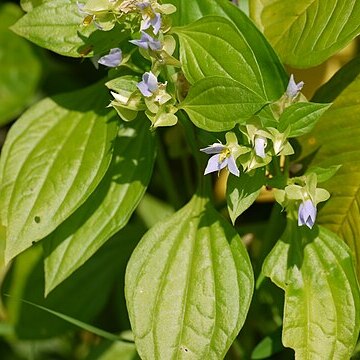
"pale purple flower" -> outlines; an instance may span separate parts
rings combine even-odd
[[[87,15],[91,15],[87,12],[86,12],[83,10],[85,5],[84,3],[80,3],[78,0],[76,3],[78,10],[79,14],[83,16]]]
[[[265,149],[267,144],[267,141],[265,137],[259,136],[255,136],[254,145],[254,147],[256,155],[262,158],[264,158],[266,157],[265,153]]]
[[[109,53],[110,54],[101,57],[98,61],[99,64],[109,67],[116,67],[121,63],[122,59],[122,53],[121,49],[117,48],[112,48]]]
[[[137,84],[138,89],[139,89],[143,96],[147,97],[151,97],[158,89],[158,83],[157,78],[151,71],[149,72],[145,72],[142,77],[142,81]]]
[[[286,95],[290,98],[292,99],[296,97],[303,87],[304,83],[303,81],[302,81],[296,84],[293,74],[291,74],[290,78],[286,91]]]
[[[226,167],[228,168],[229,172],[236,176],[240,175],[239,169],[237,167],[236,162],[228,147],[219,143],[214,143],[214,144],[199,150],[207,154],[216,154],[209,158],[204,174],[206,175],[212,172],[218,172],[222,169]]]
[[[300,226],[305,225],[311,229],[313,226],[315,222],[317,211],[316,207],[310,199],[309,199],[302,202],[299,207],[298,214],[298,225]]]
[[[152,25],[155,36],[159,31],[161,26],[161,14],[154,11],[154,10],[149,2],[143,2],[136,5],[141,9],[142,16],[142,20],[140,30],[144,30],[149,29]]]
[[[161,50],[162,46],[160,41],[156,39],[155,39],[145,32],[143,31],[141,31],[141,38],[137,40],[130,40],[129,42],[133,43],[133,44],[138,46],[146,50],[150,49],[154,51],[156,51]]]

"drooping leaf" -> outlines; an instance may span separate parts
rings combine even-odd
[[[0,57],[1,61],[0,72],[0,126],[14,119],[26,105],[29,105],[35,92],[40,79],[41,71],[41,64],[40,60],[35,54],[32,48],[28,42],[11,32],[8,28],[11,25],[22,15],[21,9],[14,4],[8,3],[0,6]]]
[[[236,219],[246,210],[251,206],[258,196],[260,192],[261,188],[265,182],[265,167],[254,170],[251,174],[247,173],[241,173],[240,177],[230,176],[228,177],[226,193],[227,199],[228,209],[230,217],[233,223],[235,223]]]
[[[46,258],[45,263],[45,293],[47,294],[90,258],[109,238],[127,224],[128,220],[140,201],[145,191],[151,175],[154,159],[154,138],[149,129],[144,116],[135,121],[121,126],[118,137],[114,141],[114,149],[113,158],[108,170],[101,182],[85,203],[71,216],[43,241]]]
[[[0,166],[1,174],[0,198],[1,208],[1,220],[7,228],[7,241],[5,255],[7,261],[50,233],[67,218],[89,197],[104,175],[112,158],[112,143],[117,134],[118,126],[113,112],[106,108],[109,101],[101,83],[78,91],[45,99],[32,107],[17,121],[10,131],[3,150]]]
[[[125,281],[125,288],[128,309],[137,348],[141,357],[152,359],[159,358],[170,359],[184,357],[200,359],[222,359],[244,322],[250,302],[253,288],[253,275],[248,256],[239,236],[228,223],[220,217],[204,198],[195,196],[187,205],[165,221],[157,224],[145,234],[129,261]]]
[[[193,52],[193,56],[187,49],[181,49],[186,56],[184,60],[194,62],[199,69],[206,70],[208,67],[206,61],[209,60],[214,64],[214,57],[222,63],[229,72],[229,76],[236,76],[241,78],[245,67],[237,64],[230,70],[228,64],[236,59],[243,57],[249,60],[249,64],[245,66],[248,73],[249,67],[260,84],[252,84],[265,90],[265,98],[269,100],[276,100],[284,93],[287,82],[287,77],[283,67],[274,51],[265,38],[248,17],[227,0],[210,0],[193,2],[189,2],[185,0],[170,0],[177,8],[177,12],[172,15],[173,19],[174,25],[188,25],[201,18],[208,15],[214,15],[221,16],[231,21],[237,30],[238,34],[234,34],[232,29],[228,26],[224,27],[224,36],[227,35],[225,40],[218,39],[211,37],[211,41],[207,42],[205,51],[210,55],[205,59],[203,55],[205,50],[199,52],[199,47],[206,45],[195,41],[211,36],[210,34],[217,31],[220,38],[223,36],[222,25],[219,30],[208,28],[209,33],[204,33],[192,32],[187,36],[191,35],[191,41]],[[223,46],[228,42],[228,48],[222,53],[216,53],[217,47],[213,46],[214,42]],[[213,73],[212,76],[224,76],[224,71],[219,67],[218,63],[211,71],[221,71],[221,73]],[[198,24],[206,24],[207,20],[203,19]],[[193,29],[192,24],[187,28]],[[233,38],[228,37],[231,32]],[[188,69],[193,73],[195,69]],[[234,39],[238,40],[234,44]],[[232,47],[231,52],[228,49]],[[186,62],[182,64],[186,66]]]
[[[295,221],[290,221],[283,235],[266,259],[263,265],[263,271],[274,283],[285,291],[285,300],[282,341],[284,346],[293,348],[296,353],[296,358],[303,359],[315,358],[328,359],[349,359],[357,340],[360,324],[360,294],[351,252],[343,241],[331,231],[321,227],[315,227],[311,230],[305,227],[298,227]]]
[[[286,108],[279,118],[279,126],[278,128],[280,132],[284,132],[290,126],[290,132],[288,137],[296,137],[301,136],[310,132],[314,127],[316,123],[319,119],[330,106],[330,104],[320,104],[308,102],[298,102]]]
[[[238,82],[226,77],[207,77],[196,82],[191,88],[186,98],[181,104],[181,108],[186,111],[193,123],[197,126],[205,130],[212,131],[223,131],[231,129],[238,123],[242,123],[249,118],[264,105],[266,101],[255,93]]]
[[[360,125],[359,121],[360,111],[360,105],[358,100],[360,95],[360,75],[343,91],[335,101],[330,109],[323,115],[312,133],[300,139],[304,152],[304,156],[313,151],[317,150],[311,165],[325,168],[337,165],[342,165],[339,171],[323,185],[331,194],[331,197],[320,211],[318,218],[319,222],[343,238],[356,255],[358,266],[358,272],[360,276],[360,214],[359,210],[360,198],[360,165],[358,160],[360,156],[359,140],[360,136]]]
[[[76,57],[86,57],[106,52],[111,48],[118,47],[121,42],[126,38],[127,33],[117,26],[110,31],[99,31],[93,23],[88,26],[82,26],[83,16],[79,12],[76,1],[72,0],[54,0],[52,1],[47,1],[36,7],[30,12],[26,14],[14,25],[10,28],[19,35],[22,36],[40,46],[65,56]]]
[[[15,328],[16,335],[22,339],[35,339],[48,338],[59,335],[77,326],[90,325],[88,330],[95,331],[91,326],[91,322],[102,309],[117,278],[124,273],[126,262],[137,240],[133,235],[137,233],[128,230],[126,240],[115,236],[102,247],[91,259],[61,284],[44,299],[44,275],[41,251],[34,251],[42,249],[37,246],[26,251],[16,259],[13,275],[5,282],[10,284],[9,288],[2,288],[7,293],[11,296],[7,301],[9,319]],[[23,299],[55,312],[54,315],[43,309],[34,307],[21,301]],[[102,332],[102,336],[108,337],[110,335]]]
[[[350,0],[345,2],[341,0],[307,0],[290,2],[286,0],[251,0],[251,16],[257,23],[285,63],[297,67],[311,67],[322,63],[332,55],[343,48],[360,33],[360,3],[356,0]]]

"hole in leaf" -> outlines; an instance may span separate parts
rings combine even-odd
[[[39,216],[35,216],[34,219],[34,220],[36,223],[40,223],[41,220]]]

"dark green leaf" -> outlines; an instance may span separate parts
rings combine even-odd
[[[36,339],[47,338],[59,335],[76,326],[90,326],[86,329],[93,332],[100,332],[101,336],[109,337],[109,334],[93,328],[89,325],[103,307],[117,278],[124,272],[127,259],[137,240],[133,238],[132,233],[128,231],[125,240],[115,236],[109,241],[83,266],[61,284],[44,299],[44,273],[41,253],[38,248],[33,248],[20,255],[15,261],[14,273],[10,279],[10,288],[3,290],[11,295],[7,304],[10,321],[15,325],[16,336],[23,339]],[[33,307],[20,301],[22,298],[48,310]],[[54,315],[49,312],[54,311]],[[117,337],[113,335],[113,340]]]
[[[249,307],[253,289],[253,274],[248,256],[240,238],[233,228],[216,213],[205,199],[194,195],[190,203],[166,220],[157,224],[145,234],[132,256],[128,264],[125,289],[128,308],[136,345],[140,356],[145,359],[170,359],[184,357],[199,359],[222,359],[239,331],[244,321]]]
[[[93,193],[83,205],[43,241],[46,256],[45,263],[45,290],[47,294],[90,258],[110,237],[127,224],[128,220],[140,201],[145,191],[151,176],[155,153],[154,144],[154,136],[150,131],[145,117],[141,117],[135,121],[122,125],[118,136],[115,140],[113,158],[108,170],[103,179]]]
[[[82,90],[45,99],[32,107],[17,121],[10,131],[4,146],[0,164],[1,176],[0,200],[1,204],[1,220],[7,228],[7,240],[5,256],[8,261],[37,241],[45,237],[67,218],[89,197],[104,175],[111,161],[113,142],[118,130],[118,124],[113,112],[107,109],[108,97],[102,83]]]
[[[319,88],[315,93],[312,99],[313,102],[331,102],[335,100],[340,94],[350,83],[354,81],[356,77],[360,74],[360,56],[357,56],[341,68],[335,74],[330,80]]]

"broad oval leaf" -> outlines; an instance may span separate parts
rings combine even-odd
[[[250,173],[243,173],[238,177],[229,175],[227,182],[226,195],[229,214],[233,224],[234,224],[237,218],[246,210],[250,207],[257,198],[263,185],[265,184],[265,167],[256,169]]]
[[[120,42],[127,36],[128,33],[117,27],[110,31],[97,31],[96,25],[82,26],[83,17],[79,12],[76,1],[70,0],[55,0],[51,1],[47,1],[36,7],[30,12],[26,14],[15,24],[10,28],[19,35],[22,36],[40,46],[65,56],[76,57],[86,57],[106,52],[111,48],[118,47]]]
[[[218,15],[231,21],[235,27],[232,30],[228,23],[224,28],[226,35],[226,40],[221,41],[222,32],[221,28],[218,30],[206,25],[208,21],[203,18],[199,23],[205,31],[202,33],[191,31],[186,34],[190,41],[186,40],[186,46],[194,47],[192,55],[184,46],[180,50],[183,57],[183,66],[187,68],[185,61],[189,61],[196,65],[197,70],[204,70],[208,69],[207,60],[214,62],[214,58],[218,59],[219,63],[214,65],[212,76],[224,76],[227,71],[228,75],[236,80],[243,77],[244,66],[253,72],[252,76],[256,76],[257,83],[251,86],[265,90],[265,98],[269,100],[276,100],[284,93],[287,82],[287,77],[283,67],[278,57],[263,35],[246,15],[227,0],[211,0],[190,2],[186,0],[168,0],[177,7],[177,12],[172,15],[173,19],[175,25],[187,25],[207,15]],[[208,42],[205,50],[209,54],[205,59],[204,55],[204,51],[199,51],[199,47],[204,46],[206,44],[196,42],[210,36],[214,31],[218,33],[218,38],[211,37],[211,42]],[[245,58],[249,61],[247,65],[241,66],[236,63],[233,69],[229,68],[228,63],[241,58]],[[223,46],[227,43],[228,47],[221,53],[216,53],[216,49],[213,45],[214,40]],[[187,27],[179,28],[180,32],[184,29],[193,29],[193,24]],[[199,72],[189,68],[189,72],[194,72],[200,76]],[[220,63],[225,65],[226,71],[220,68]],[[236,27],[237,33],[233,33]],[[216,74],[215,71],[221,71]],[[233,39],[237,40],[236,44]]]
[[[0,6],[0,57],[1,61],[0,72],[0,126],[12,120],[31,102],[34,95],[41,76],[41,62],[34,52],[30,44],[25,40],[12,33],[8,28],[11,25],[22,15],[21,9],[14,4],[8,3]]]
[[[357,340],[360,324],[360,294],[353,261],[350,250],[340,238],[330,231],[321,227],[314,227],[311,231],[305,227],[298,227],[295,221],[290,221],[283,235],[266,259],[263,265],[263,271],[274,283],[285,291],[285,300],[282,341],[285,346],[293,348],[296,353],[296,358],[303,359],[317,358],[322,359],[349,359]]]
[[[117,134],[118,126],[114,113],[105,108],[109,101],[101,83],[82,90],[45,99],[32,107],[19,119],[11,129],[5,143],[0,165],[2,179],[0,188],[1,220],[7,228],[7,241],[5,255],[7,261],[50,233],[69,216],[89,197],[104,175],[112,158],[112,143]]]
[[[360,198],[360,165],[358,160],[360,156],[359,140],[360,136],[360,105],[359,101],[360,93],[360,75],[338,96],[331,107],[321,118],[312,133],[300,139],[306,155],[311,152],[317,150],[310,166],[317,166],[325,168],[337,165],[342,165],[338,172],[323,185],[331,194],[330,198],[320,211],[318,218],[319,222],[343,238],[357,256],[358,272],[360,276],[360,214],[359,210]]]
[[[192,84],[205,77],[214,76],[220,76],[229,77],[239,82],[245,87],[264,97],[264,91],[260,71],[255,57],[250,47],[242,35],[237,30],[233,24],[225,18],[212,16],[207,16],[187,26],[173,29],[180,39],[180,59],[184,73],[188,81]]]
[[[194,124],[202,129],[210,131],[223,131],[231,129],[238,123],[243,123],[248,119],[267,102],[258,95],[238,82],[226,77],[208,77],[197,81],[190,89],[186,98],[181,104],[181,108],[185,110]]]
[[[138,352],[143,359],[176,359],[180,358],[203,359],[222,359],[243,324],[250,304],[253,288],[253,273],[247,253],[237,233],[203,198],[195,196],[187,205],[165,221],[157,224],[145,234],[129,261],[125,279],[125,287],[128,310]]]
[[[286,108],[281,115],[279,119],[278,131],[283,132],[290,128],[290,133],[289,131],[288,137],[296,137],[304,135],[310,132],[314,127],[319,119],[324,113],[332,104],[322,104],[307,102],[298,102]]]
[[[251,16],[257,23],[285,63],[297,67],[305,68],[314,66],[323,62],[335,53],[343,48],[360,33],[360,3],[356,0],[345,1],[341,0],[307,0],[290,2],[286,0],[251,0]]]
[[[145,191],[151,176],[153,166],[155,149],[154,144],[154,136],[149,131],[146,118],[142,117],[134,121],[121,126],[118,137],[114,141],[114,151],[112,161],[107,172],[98,186],[93,193],[81,207],[43,241],[45,252],[45,294],[48,293],[69,276],[84,263],[114,234],[126,225],[131,215],[137,206]]]

